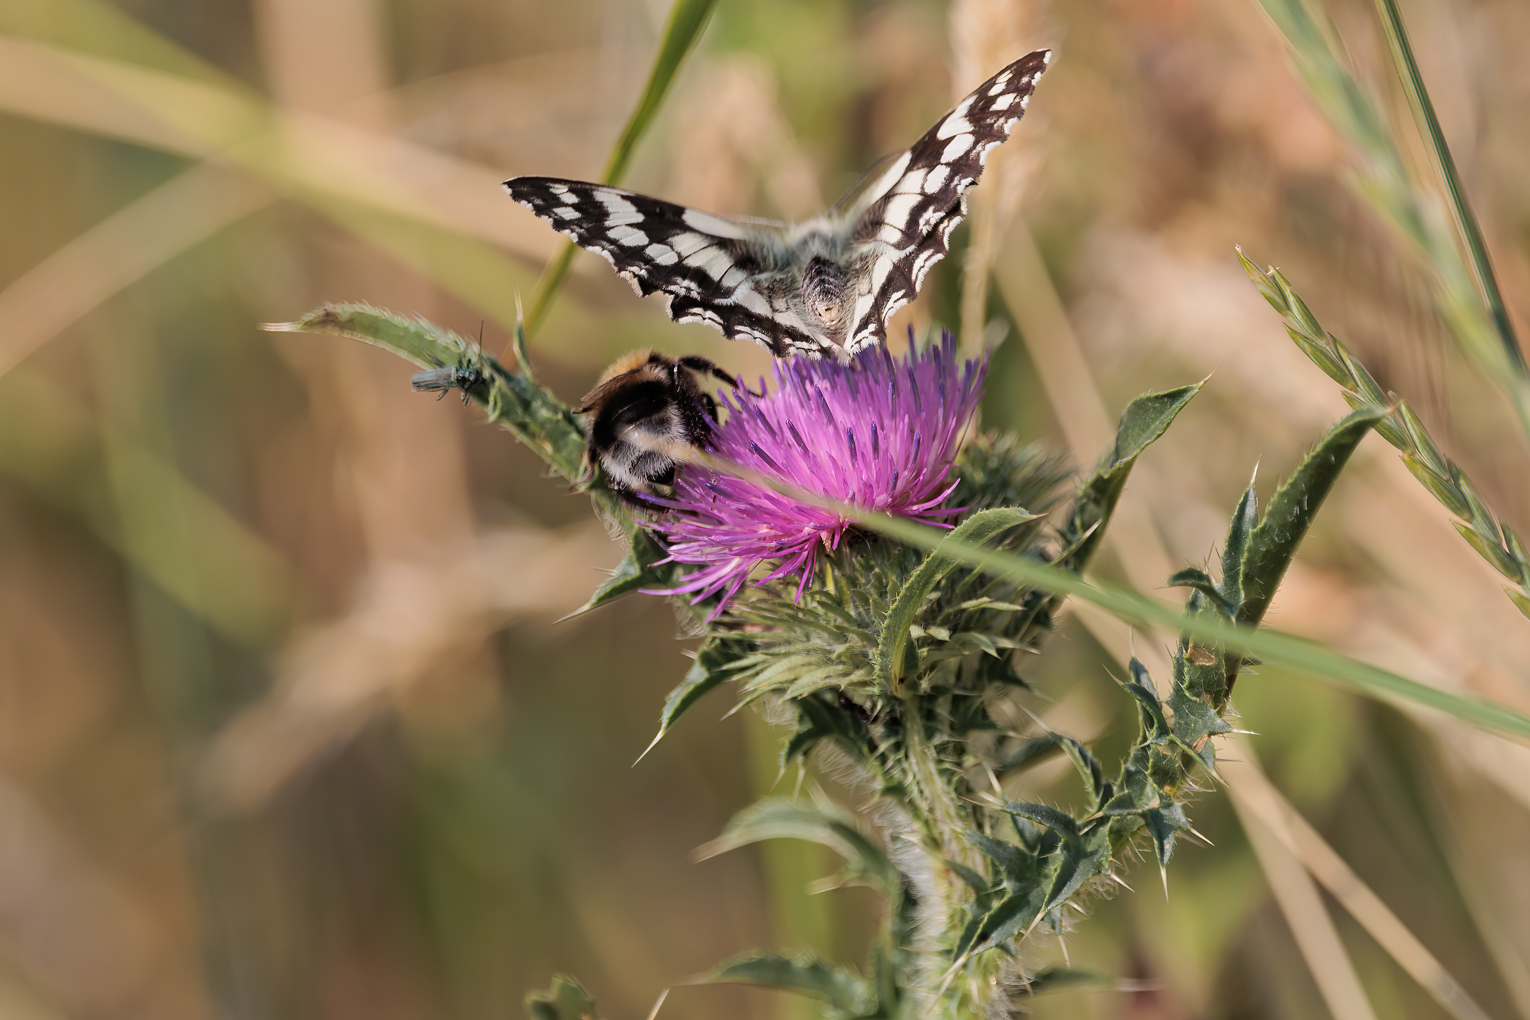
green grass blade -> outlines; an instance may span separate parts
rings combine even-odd
[[[609,157],[601,178],[605,183],[614,184],[624,177],[636,145],[654,118],[683,61],[699,39],[711,17],[716,0],[676,0],[665,28],[663,39],[641,99]]]
[[[1211,614],[1186,615],[1128,587],[1102,583],[1091,584],[1058,567],[1010,553],[986,549],[954,540],[947,531],[843,505],[840,511],[872,529],[919,548],[934,549],[995,576],[1088,602],[1131,624],[1160,626],[1181,632],[1208,646],[1220,645],[1247,657],[1291,666],[1331,680],[1360,693],[1393,703],[1417,705],[1437,710],[1476,727],[1530,742],[1530,718],[1494,702],[1442,690],[1332,651],[1312,641],[1276,631],[1226,622]]]
[[[161,35],[117,6],[97,0],[48,0],[47,4],[30,2],[0,2],[0,32],[40,41],[105,58],[133,63],[227,87],[250,91],[238,79],[190,50]]]
[[[676,0],[671,13],[643,94],[611,151],[600,179],[604,184],[617,185],[624,178],[637,144],[654,119],[682,63],[701,36],[711,16],[716,0]],[[565,281],[577,248],[571,241],[565,241],[558,252],[548,264],[533,293],[526,319],[527,333],[533,335],[542,323],[546,311]]]

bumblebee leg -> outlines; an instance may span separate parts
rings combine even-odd
[[[689,370],[714,377],[735,389],[740,389],[752,396],[758,397],[763,396],[763,392],[757,393],[741,385],[735,377],[724,370],[708,359],[697,355],[688,355],[677,359],[677,364]]]

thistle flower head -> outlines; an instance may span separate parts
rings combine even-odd
[[[848,364],[797,359],[776,363],[774,388],[758,396],[742,390],[722,398],[728,413],[713,439],[713,454],[800,491],[856,507],[935,522],[960,510],[940,506],[956,485],[950,468],[981,395],[987,361],[959,364],[954,337],[946,333],[941,342],[896,360],[882,347],[864,352]],[[699,566],[670,593],[695,593],[698,600],[723,592],[720,610],[762,563],[777,564],[759,583],[797,574],[799,598],[811,580],[820,550],[835,548],[854,522],[833,510],[796,499],[754,482],[692,465],[681,472],[668,505],[672,511],[654,525],[668,540],[671,561]]]

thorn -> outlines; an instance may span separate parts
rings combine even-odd
[[[936,994],[937,999],[944,995],[950,983],[954,978],[957,972],[971,956],[971,949],[956,960],[942,976]]]
[[[1002,803],[1005,798],[1001,783],[990,763],[985,760],[983,763],[983,768],[993,787],[998,800]]]
[[[1117,874],[1111,873],[1108,877],[1129,891],[1134,893],[1135,891],[1126,881]]]
[[[561,624],[584,615],[592,610],[590,606],[587,602],[585,605],[563,616],[558,618],[553,621],[554,625]]]
[[[670,989],[666,987],[659,995],[650,1012],[646,1020],[656,1020],[659,1011],[666,999]]]
[[[1167,879],[1167,873],[1166,866],[1160,863],[1160,870],[1164,895],[1167,903],[1169,899],[1169,893]]]
[[[1197,838],[1201,840],[1209,847],[1213,847],[1216,845],[1193,827],[1187,825],[1187,830]]]
[[[666,731],[662,727],[660,731],[632,764],[630,767],[636,767],[657,744],[662,738]]]

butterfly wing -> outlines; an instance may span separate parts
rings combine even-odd
[[[747,339],[769,348],[778,358],[799,352],[819,357],[833,345],[794,311],[789,290],[791,279],[779,228],[767,222],[738,222],[639,194],[597,184],[549,177],[516,177],[503,184],[509,195],[578,244],[605,257],[641,296],[659,292],[669,296],[668,314],[676,322],[701,322],[713,326],[732,339]]]
[[[851,250],[865,252],[866,265],[857,275],[858,287],[845,348],[848,353],[885,341],[886,322],[895,311],[913,299],[931,267],[948,253],[950,235],[966,214],[966,192],[977,182],[989,151],[1006,139],[1024,112],[1037,80],[1050,62],[1050,51],[1036,51],[1009,65],[980,86],[899,157],[858,196],[852,214]]]

